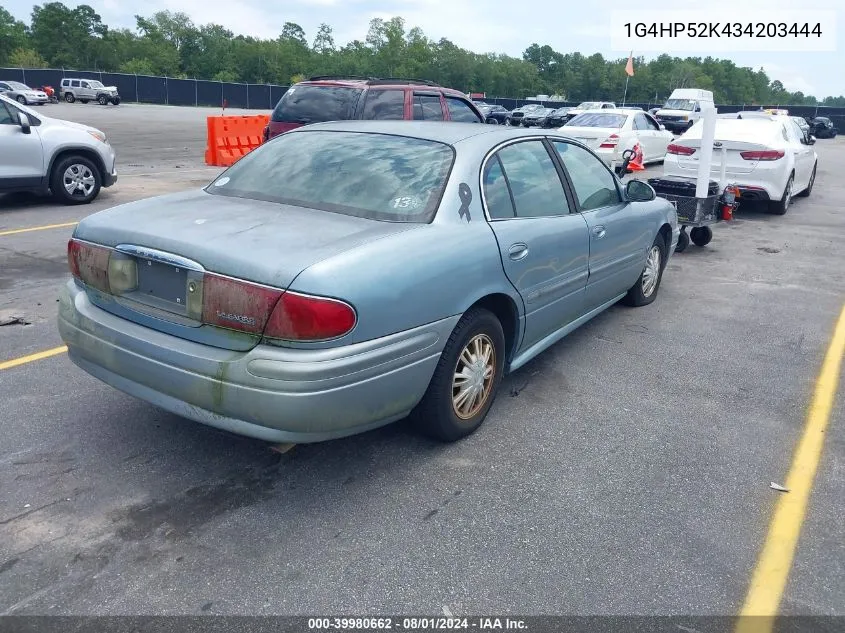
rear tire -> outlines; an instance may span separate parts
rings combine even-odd
[[[675,253],[680,253],[684,251],[688,247],[690,242],[690,238],[686,231],[681,230],[679,236],[678,242],[675,249]]]
[[[801,192],[797,194],[797,196],[804,197],[809,197],[811,193],[813,188],[816,175],[817,164],[814,164],[814,166],[809,183],[806,189]]]
[[[666,262],[666,242],[662,234],[658,234],[648,252],[646,263],[642,272],[637,281],[628,291],[622,302],[628,306],[639,307],[647,305],[653,302],[657,296]]]
[[[769,203],[769,213],[777,215],[785,215],[790,205],[793,193],[792,191],[794,180],[794,174],[791,174],[787,182],[783,196],[781,200]]]
[[[501,324],[494,314],[485,309],[475,308],[464,314],[456,326],[446,344],[425,395],[411,416],[416,427],[425,435],[444,442],[453,442],[470,435],[482,424],[496,396],[503,374],[506,352],[504,335]]]
[[[71,93],[66,93],[64,97],[65,101],[68,103],[73,103],[75,102],[75,98],[73,94]]]
[[[488,124],[495,125],[498,125],[498,120],[492,117],[491,117],[486,120],[487,125]]]
[[[88,204],[96,198],[101,188],[102,178],[99,169],[90,159],[79,155],[71,155],[58,160],[54,165],[50,180],[50,187],[53,195],[61,204],[72,205]]]
[[[27,104],[26,99],[23,95],[19,95],[16,99],[17,102],[23,105],[25,105]]]

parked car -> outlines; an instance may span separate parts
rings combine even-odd
[[[571,108],[567,115],[569,120],[587,111],[602,109],[615,109],[616,105],[611,102],[589,101],[580,103],[577,107]]]
[[[714,106],[714,100],[712,91],[690,88],[680,88],[674,90],[664,105],[655,115],[656,119],[669,130],[677,134],[682,134],[701,119],[703,110]]]
[[[488,124],[504,124],[510,115],[510,111],[500,105],[495,105],[488,104],[479,107],[479,110]]]
[[[517,126],[521,126],[524,117],[528,114],[537,110],[544,109],[544,106],[537,104],[527,104],[515,109],[510,113],[510,117],[506,121],[506,125]]]
[[[24,105],[43,105],[49,101],[49,97],[44,91],[37,89],[33,89],[22,83],[14,81],[0,81],[0,93]]]
[[[811,133],[818,138],[834,138],[838,135],[838,130],[830,118],[824,117],[814,117],[810,123]]]
[[[557,128],[563,126],[569,118],[568,113],[574,108],[570,107],[563,107],[555,109],[548,117],[548,127],[553,128]]]
[[[298,83],[288,89],[278,102],[264,131],[265,141],[306,124],[343,120],[387,120],[446,121],[484,123],[485,117],[464,93],[441,86],[430,81],[392,78],[380,79],[339,76],[317,76]]]
[[[622,184],[590,149],[557,133],[465,124],[383,121],[345,121],[303,126],[255,149],[204,188],[126,204],[81,219],[67,247],[72,278],[60,291],[58,328],[72,362],[104,382],[183,417],[267,441],[314,442],[353,434],[411,415],[421,429],[440,440],[455,441],[479,428],[495,399],[502,376],[522,366],[588,320],[619,301],[638,307],[654,301],[679,234],[675,209],[642,180]]]
[[[525,127],[540,127],[542,128],[549,127],[549,117],[554,111],[552,108],[539,108],[528,113],[523,117],[522,124]]]
[[[118,89],[114,86],[104,86],[101,81],[87,79],[63,78],[60,85],[60,98],[64,100],[68,103],[73,103],[77,100],[86,105],[89,101],[95,101],[101,105],[106,105],[110,103],[117,106],[121,101]]]
[[[588,111],[575,117],[558,131],[563,134],[580,141],[595,151],[609,165],[615,162],[617,165],[622,163],[624,150],[632,149],[637,143],[641,147],[644,164],[663,160],[669,145],[674,138],[673,134],[660,125],[653,117],[644,111],[620,108]]]
[[[812,146],[815,137],[806,138],[798,125],[788,116],[749,116],[741,119],[717,118],[711,172],[717,176],[721,170],[723,149],[726,153],[726,177],[740,188],[740,200],[767,201],[771,213],[782,215],[786,213],[794,195],[809,196],[815,181],[818,158]],[[664,163],[664,174],[668,176],[684,176],[695,177],[698,169],[698,152],[700,148],[703,122],[699,121],[686,133],[669,145]]]
[[[22,191],[51,192],[56,199],[65,204],[84,204],[94,200],[102,187],[108,187],[116,183],[115,152],[102,131],[92,127],[44,116],[4,95],[0,95],[0,156],[0,192]]]

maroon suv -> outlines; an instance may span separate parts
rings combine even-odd
[[[332,76],[318,76],[298,83],[288,89],[277,104],[264,131],[264,141],[306,124],[330,121],[359,119],[398,120],[426,120],[471,122],[484,123],[484,118],[475,105],[461,91],[445,88],[429,81],[388,78],[382,79]]]

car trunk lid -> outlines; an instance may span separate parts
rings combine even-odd
[[[561,131],[567,136],[584,144],[592,149],[596,149],[607,139],[614,134],[618,134],[619,130],[615,128],[577,127],[569,126],[565,126]]]
[[[754,171],[759,160],[743,158],[743,154],[754,156],[753,152],[760,152],[774,149],[770,140],[771,130],[764,120],[763,125],[756,125],[756,122],[746,121],[723,120],[718,122],[714,142],[711,169],[711,174],[717,175],[721,172],[723,160],[726,167],[726,174],[747,174]],[[689,155],[681,154],[676,155],[679,170],[683,172],[697,172],[700,163],[701,149],[701,126],[694,128],[697,133],[689,132],[671,144],[696,150]]]
[[[231,280],[247,282],[258,288],[259,302],[289,287],[299,273],[315,263],[374,240],[415,228],[416,224],[383,222],[282,204],[214,195],[201,190],[164,196],[151,201],[130,203],[86,218],[77,227],[73,238],[115,249],[119,254],[111,257],[128,261],[131,291],[125,293],[88,291],[93,302],[123,317],[189,339],[232,349],[249,349],[261,339],[261,331],[215,334],[205,318],[199,319],[196,307],[191,310],[192,293],[199,289],[199,313],[208,308],[210,293],[207,275],[213,274],[218,290]],[[253,318],[247,313],[260,309],[254,302],[239,311],[223,312],[223,319]],[[264,287],[270,294],[261,295]]]

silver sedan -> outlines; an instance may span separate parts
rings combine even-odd
[[[359,121],[310,125],[280,136],[248,154],[203,189],[140,201],[88,216],[77,227],[67,249],[72,278],[61,290],[58,326],[74,363],[105,383],[186,418],[269,441],[314,442],[362,432],[411,415],[424,433],[449,442],[477,430],[492,406],[503,375],[516,370],[588,320],[620,301],[635,307],[653,303],[679,235],[675,209],[641,180],[622,184],[591,150],[559,134],[455,123]]]

